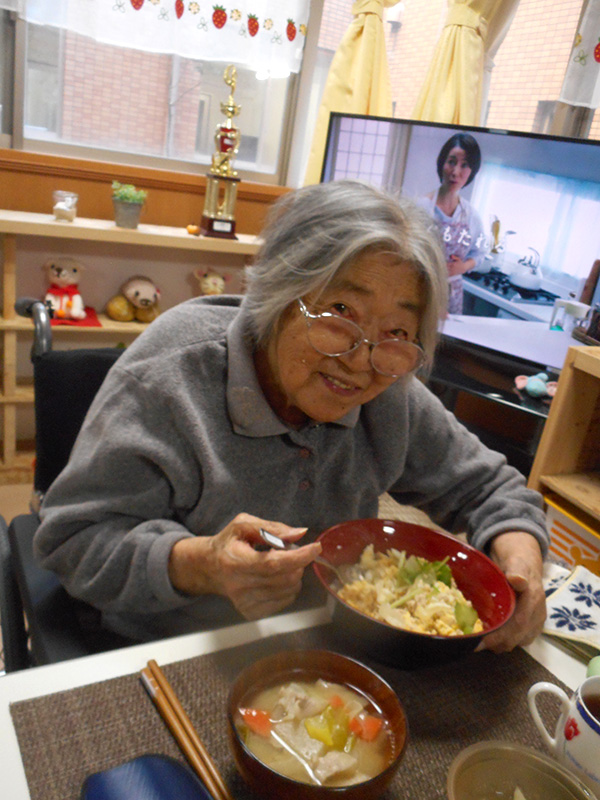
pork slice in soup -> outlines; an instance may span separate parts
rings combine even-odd
[[[238,710],[236,722],[239,732],[248,749],[261,761],[274,770],[294,780],[307,783],[341,786],[365,781],[382,772],[391,762],[392,743],[390,727],[382,714],[366,697],[349,687],[319,679],[314,682],[293,681],[268,688],[248,698]]]

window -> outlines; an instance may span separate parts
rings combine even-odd
[[[220,104],[227,100],[229,89],[223,81],[224,64],[155,53],[150,53],[99,43],[73,32],[28,23],[25,92],[24,135],[26,139],[103,149],[109,151],[208,164],[215,149],[214,132],[217,124],[225,119]],[[242,114],[236,121],[243,134],[236,168],[273,175],[277,170],[290,89],[295,78],[257,80],[254,71],[238,66],[234,100],[241,106]]]
[[[520,0],[514,18],[503,42],[493,59],[494,63],[484,125],[511,130],[547,132],[555,104],[559,96],[584,0]],[[448,13],[448,0],[411,0],[385,10],[384,28],[391,83],[393,116],[410,120]],[[351,20],[351,3],[340,0],[325,0],[319,43],[321,50],[332,55]],[[600,114],[596,114],[590,133],[590,138],[600,138]]]
[[[63,36],[58,29],[32,25],[27,27],[27,55],[25,85],[25,106],[24,113],[26,134],[36,139],[36,136],[55,135],[60,127],[60,110],[61,78],[64,71],[60,68],[62,59],[61,54]]]
[[[301,68],[308,38],[316,40],[324,0],[292,0],[284,5],[275,0],[241,0],[230,8],[195,2],[173,4],[172,0],[150,0],[146,3],[64,0],[48,3],[37,0],[0,0],[0,137],[0,146],[84,158],[188,172],[203,171],[210,164],[215,148],[215,128],[227,118],[222,108],[232,91],[223,78],[228,63],[237,70],[234,101],[242,109],[235,121],[242,135],[235,166],[243,179],[286,183],[285,169]],[[22,9],[26,19],[16,15],[16,8]]]
[[[25,148],[188,171],[210,163],[215,125],[224,119],[219,106],[228,96],[222,77],[224,63],[140,51],[95,42],[83,35],[50,27],[19,22],[23,29],[22,77],[16,74],[17,98],[14,141]],[[257,81],[257,74],[239,65],[235,99],[242,109],[237,122],[243,135],[236,167],[245,179],[301,185],[320,101],[332,57],[352,19],[352,0],[312,0],[304,52],[305,74]],[[520,0],[513,22],[494,60],[485,125],[516,130],[547,130],[559,95],[583,0]],[[399,6],[387,9],[384,24],[392,88],[393,116],[410,118],[447,14],[447,0],[412,0],[404,5],[400,25]],[[13,46],[16,30],[8,11],[0,11],[0,135],[10,133],[13,122]],[[203,3],[185,3],[186,15],[197,5],[210,27],[210,19]],[[150,0],[143,8],[167,9],[167,0]],[[600,117],[598,113],[589,133],[592,138],[600,138]],[[37,2],[38,7],[52,10],[55,4]],[[292,163],[288,168],[284,162],[290,152]],[[113,8],[130,5],[119,0]],[[0,144],[9,145],[6,135]],[[542,13],[545,25],[538,24]]]
[[[13,41],[14,37],[14,27],[10,19],[9,12],[0,10],[0,146],[8,146],[8,139],[12,126],[12,68],[14,57]]]
[[[532,132],[541,133],[549,133],[556,106],[556,101],[538,101],[535,115],[532,127]]]

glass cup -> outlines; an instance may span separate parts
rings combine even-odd
[[[53,192],[53,212],[57,220],[72,222],[76,218],[77,208],[78,194],[68,191],[57,190]]]

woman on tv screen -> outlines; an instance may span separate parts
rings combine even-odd
[[[470,134],[456,133],[442,146],[437,159],[437,171],[440,181],[440,188],[419,199],[420,204],[427,210],[437,223],[445,246],[449,286],[448,312],[460,314],[463,309],[463,286],[462,275],[469,270],[476,269],[485,255],[485,237],[481,220],[476,210],[460,193],[462,188],[472,182],[481,165],[481,153],[478,143]]]

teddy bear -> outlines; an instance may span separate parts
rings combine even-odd
[[[160,313],[158,303],[160,296],[160,291],[151,279],[144,276],[139,275],[129,278],[121,287],[120,292],[109,300],[106,307],[106,313],[112,319],[118,321],[131,321],[135,320],[146,323],[152,322]]]
[[[204,271],[201,269],[195,269],[194,275],[198,281],[201,293],[205,296],[211,296],[223,294],[225,290],[225,285],[227,280],[227,276],[223,276],[213,271]]]
[[[86,312],[83,300],[78,285],[83,266],[77,261],[70,257],[48,258],[43,267],[50,285],[47,290],[43,301],[52,308],[54,318],[61,320],[82,320],[86,318]]]

